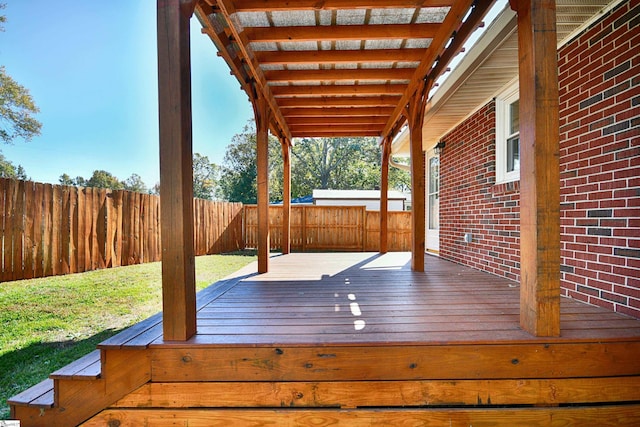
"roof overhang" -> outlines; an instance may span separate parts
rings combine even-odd
[[[465,56],[435,91],[426,106],[423,130],[423,150],[430,150],[449,132],[515,81],[518,77],[518,53],[517,20],[516,14],[507,4],[486,29]],[[604,13],[617,5],[622,0],[557,0],[556,9],[556,20],[559,47],[566,43]],[[409,135],[406,129],[396,139],[392,146],[392,154],[396,156],[409,157]]]

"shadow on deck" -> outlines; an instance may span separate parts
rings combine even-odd
[[[410,271],[408,253],[289,254],[271,259],[271,272],[256,276],[254,264],[201,292],[198,297],[198,334],[186,342],[164,342],[159,314],[101,343],[98,351],[52,375],[52,379],[12,399],[12,412],[25,426],[36,425],[101,425],[260,425],[272,423],[279,425],[465,425],[486,423],[508,425],[554,425],[559,424],[640,425],[640,321],[565,298],[561,304],[561,338],[535,338],[519,328],[519,291],[516,283],[432,257],[427,257],[425,274]]]

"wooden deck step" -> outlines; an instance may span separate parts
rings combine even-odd
[[[94,350],[94,351],[66,366],[57,370],[50,374],[50,379],[62,379],[85,380],[91,380],[100,378],[101,374],[101,369],[100,350]]]
[[[28,406],[45,409],[52,408],[54,403],[54,381],[49,378],[14,396],[9,399],[8,400],[9,405],[22,406]]]
[[[28,406],[46,409],[54,407],[54,388],[55,380],[63,379],[82,380],[94,380],[100,378],[101,370],[100,351],[96,350],[69,364],[63,367],[50,374],[49,378],[39,383],[19,394],[10,398],[7,402],[11,405],[22,406]]]
[[[148,332],[157,329],[159,324],[161,326],[162,316],[161,312],[150,317],[101,342],[97,347],[101,349],[114,349],[126,347],[135,348],[146,348],[149,342],[153,341],[155,338],[140,339],[150,333]],[[160,335],[163,333],[160,329]]]
[[[162,320],[162,313],[158,313],[150,317],[101,342],[98,346],[99,349],[119,349],[123,348],[138,349],[143,349],[147,347],[156,340],[161,339],[163,331]],[[196,307],[197,311],[203,310],[206,306],[222,296],[239,283],[246,275],[244,276],[235,276],[220,281],[198,292],[196,296]]]

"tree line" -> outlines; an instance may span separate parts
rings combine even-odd
[[[379,188],[381,171],[381,149],[376,138],[355,137],[351,138],[306,138],[298,140],[292,148],[291,167],[291,194],[293,198],[311,195],[314,189],[356,189],[369,190]],[[257,203],[256,131],[251,120],[239,134],[235,135],[227,148],[222,164],[218,165],[210,161],[208,157],[199,153],[193,153],[193,179],[194,197],[211,200],[217,199],[252,204]],[[105,188],[155,194],[160,194],[159,182],[150,187],[135,173],[122,181],[106,170],[95,170],[89,178],[78,176],[73,178],[65,172],[59,176],[59,184],[73,186]],[[270,202],[283,200],[283,161],[281,144],[274,136],[269,141],[269,176]],[[408,172],[391,167],[389,175],[389,188],[404,191],[410,191],[410,176]],[[0,176],[21,179],[28,179],[26,172],[20,165],[14,165],[0,154]]]
[[[293,198],[311,195],[314,189],[353,189],[370,190],[379,188],[381,176],[381,148],[376,138],[353,137],[351,138],[304,138],[296,141],[292,148],[291,167],[291,194]],[[218,169],[219,173],[216,184],[216,196],[221,199],[253,204],[257,201],[256,131],[251,120],[240,133],[235,135],[228,147],[222,165]],[[270,202],[282,201],[283,193],[283,162],[281,145],[275,137],[269,137],[269,186]],[[410,173],[394,168],[389,169],[389,188],[401,191],[410,191]]]
[[[358,189],[369,190],[379,188],[381,172],[381,149],[376,138],[355,137],[351,138],[305,138],[297,141],[292,148],[291,169],[291,194],[293,198],[311,195],[314,189]],[[195,198],[211,200],[216,199],[255,205],[257,201],[257,181],[256,133],[253,121],[249,121],[241,132],[235,135],[227,148],[221,166],[211,162],[207,156],[195,152],[193,159],[193,185]],[[122,181],[105,170],[96,170],[90,178],[77,177],[72,179],[66,174],[60,175],[59,182],[64,185],[118,189],[156,194],[160,192],[159,183],[149,189],[137,173]],[[274,137],[269,138],[269,179],[270,203],[283,200],[283,160],[281,143]],[[410,191],[410,176],[408,172],[391,167],[389,175],[389,188],[404,191]]]

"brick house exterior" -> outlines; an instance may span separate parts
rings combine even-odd
[[[561,277],[562,295],[640,318],[640,48],[640,0],[624,1],[558,50],[560,110],[561,235],[562,246]],[[447,148],[440,154],[440,255],[444,258],[514,280],[519,280],[519,181],[496,184],[496,99],[483,106],[444,136]],[[471,233],[474,239],[469,244],[463,241],[464,233]]]

